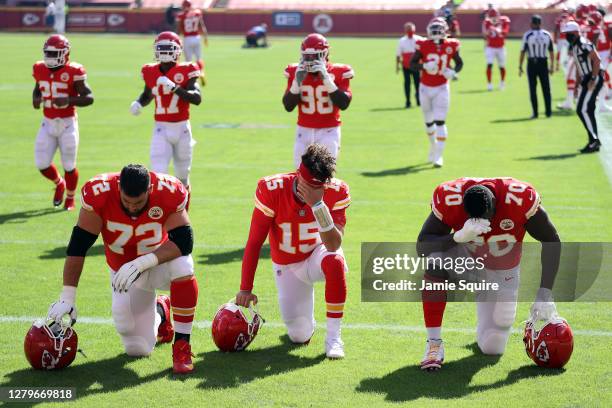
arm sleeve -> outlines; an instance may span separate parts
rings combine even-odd
[[[199,67],[194,63],[191,63],[188,70],[187,77],[190,79],[194,78],[198,78],[201,76],[201,72]]]
[[[284,71],[283,73],[286,78],[287,78],[287,82],[286,91],[289,91],[290,88],[294,77],[293,71],[290,66],[287,66]]]
[[[75,67],[75,70],[73,78],[74,81],[83,81],[87,79],[87,76],[85,68],[81,65],[77,65],[79,66]]]
[[[257,209],[254,209],[252,216],[248,240],[245,247],[242,264],[241,279],[240,290],[252,291],[255,274],[262,246],[265,241],[271,226],[273,219]]]

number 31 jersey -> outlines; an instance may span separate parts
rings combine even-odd
[[[300,262],[308,258],[316,246],[321,243],[317,224],[311,209],[308,205],[298,200],[294,192],[294,183],[297,178],[296,172],[265,177],[259,180],[255,196],[255,207],[265,215],[274,219],[269,234],[269,240],[272,261],[277,264],[284,265]],[[328,207],[335,224],[344,228],[346,222],[346,216],[345,212],[351,201],[347,184],[339,179],[332,179],[325,188],[323,200]]]
[[[431,61],[435,61],[435,68],[430,70],[421,70],[420,82],[427,86],[433,87],[446,84],[448,81],[443,74],[444,69],[449,68],[450,62],[457,53],[460,46],[459,40],[448,38],[438,43],[429,39],[417,41],[416,48],[421,54],[421,63],[425,63]]]
[[[528,183],[512,178],[494,178],[488,179],[462,178],[440,184],[434,191],[431,207],[434,215],[441,221],[455,231],[461,230],[469,217],[463,206],[463,196],[466,190],[475,185],[482,185],[490,189],[496,198],[495,213],[490,225],[491,231],[478,239],[474,244],[481,249],[472,251],[477,256],[482,256],[486,254],[485,267],[495,270],[510,269],[520,264],[520,245],[514,245],[515,242],[522,242],[526,231],[525,224],[538,210],[540,206],[540,197],[536,190]]]
[[[147,64],[143,66],[141,71],[143,79],[147,87],[151,89],[153,95],[155,100],[155,120],[162,122],[177,122],[184,121],[189,119],[189,102],[183,99],[165,87],[157,84],[158,77],[166,76],[178,86],[185,87],[191,78],[200,78],[200,68],[194,63],[178,63],[167,72],[165,74],[161,72],[159,63],[154,64]]]
[[[126,214],[120,200],[119,173],[101,174],[89,180],[82,188],[81,198],[82,208],[95,213],[103,219],[102,234],[107,262],[111,269],[116,271],[124,264],[142,255],[152,252],[168,239],[167,232],[163,226],[170,215],[184,210],[187,203],[188,194],[182,183],[172,176],[154,172],[150,172],[150,192],[147,204],[138,217],[132,217]]]
[[[314,128],[323,128],[336,127],[341,124],[339,108],[333,104],[328,94],[323,85],[323,82],[319,74],[307,73],[301,85],[301,100],[298,105],[298,125],[303,127]],[[327,63],[327,70],[335,83],[339,89],[351,95],[349,84],[354,75],[353,69],[349,65],[341,64],[331,64]],[[297,64],[292,64],[286,67],[284,73],[288,80],[286,91],[290,89],[297,70]]]

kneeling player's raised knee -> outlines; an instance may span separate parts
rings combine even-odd
[[[478,336],[477,342],[480,349],[483,354],[488,355],[500,355],[504,353],[508,339],[509,331],[505,331],[489,330]]]
[[[122,336],[122,340],[126,354],[132,357],[142,357],[149,356],[153,350],[155,343],[152,344],[142,337],[138,336]]]
[[[312,336],[314,332],[314,326],[312,321],[306,318],[301,317],[286,322],[287,329],[287,333],[290,339],[293,343],[302,344],[308,342]]]

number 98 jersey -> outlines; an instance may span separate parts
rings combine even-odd
[[[102,174],[90,179],[82,188],[81,199],[82,209],[94,212],[103,219],[102,234],[107,262],[111,269],[116,271],[125,263],[145,254],[152,252],[168,239],[164,225],[168,217],[173,213],[183,211],[187,203],[188,194],[182,183],[172,176],[154,172],[150,172],[150,192],[148,202],[140,214],[136,217],[132,217],[126,214],[120,200],[119,173]]]
[[[184,121],[189,119],[189,102],[181,98],[175,93],[165,87],[157,84],[158,77],[166,76],[178,86],[185,87],[191,78],[199,78],[201,74],[198,66],[193,63],[177,63],[169,71],[164,74],[161,72],[159,63],[154,64],[147,64],[142,67],[141,73],[146,86],[151,89],[153,95],[155,100],[155,120],[162,122],[177,122]]]
[[[420,83],[430,87],[434,87],[446,84],[448,81],[443,74],[444,70],[449,67],[450,62],[458,51],[460,44],[458,40],[451,38],[447,38],[440,42],[439,44],[432,40],[428,39],[417,41],[416,50],[420,52],[421,56],[421,63],[425,63],[431,61],[435,62],[435,68],[429,70],[421,69]]]
[[[297,177],[296,172],[265,177],[259,180],[255,196],[255,208],[273,220],[269,233],[269,241],[272,261],[276,264],[285,265],[300,262],[308,258],[316,246],[321,243],[317,224],[311,209],[308,205],[298,200],[294,192],[294,183]],[[335,224],[344,228],[346,222],[346,216],[345,212],[351,201],[347,184],[339,179],[333,179],[325,187],[323,201],[328,207]]]
[[[319,74],[307,73],[301,85],[301,100],[298,105],[298,118],[297,125],[309,128],[325,128],[336,127],[341,124],[339,108],[333,104],[323,84],[323,82]],[[333,64],[327,63],[327,70],[338,88],[351,96],[351,93],[349,84],[354,75],[353,69],[349,65],[341,64]],[[291,64],[285,68],[284,75],[288,78],[286,93],[290,88],[292,83],[297,69],[297,64]]]
[[[515,242],[522,242],[526,231],[525,224],[538,210],[540,206],[540,197],[536,190],[528,183],[512,178],[492,178],[488,179],[468,178],[461,178],[440,184],[434,191],[431,207],[433,214],[445,224],[455,231],[462,229],[465,222],[469,217],[463,206],[463,196],[466,190],[475,185],[483,185],[492,191],[496,200],[494,217],[490,221],[491,231],[474,242],[471,248],[476,256],[486,255],[485,266],[490,269],[497,270],[511,269],[520,263],[520,245],[514,245]]]

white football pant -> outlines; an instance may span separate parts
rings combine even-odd
[[[294,150],[294,162],[296,169],[301,163],[301,157],[306,151],[309,145],[316,143],[324,145],[330,152],[334,158],[337,158],[339,153],[341,141],[341,130],[340,126],[327,128],[311,128],[303,127],[298,125],[296,131],[296,136]]]
[[[42,121],[36,138],[35,147],[35,162],[38,169],[41,170],[48,168],[51,164],[55,153],[59,147],[62,165],[65,171],[72,171],[76,166],[76,162],[79,139],[78,123],[76,117],[49,119],[45,117]]]
[[[150,269],[142,274],[127,292],[112,292],[112,315],[117,332],[120,336],[126,353],[130,356],[147,356],[152,352],[157,340],[157,330],[161,320],[156,310],[156,289],[169,290],[171,281],[194,274],[194,265],[192,255],[179,257]],[[114,272],[110,270],[111,282]]]
[[[487,65],[495,63],[493,61],[497,61],[498,66],[501,68],[505,67],[506,59],[506,47],[500,47],[496,48],[492,47],[485,47],[485,57]]]
[[[338,255],[345,257],[341,248],[334,252],[327,251],[323,244],[318,244],[310,256],[304,261],[287,265],[272,264],[275,275],[281,316],[287,328],[288,335],[293,343],[305,343],[312,337],[315,328],[314,309],[314,282],[325,281],[325,277],[321,268],[321,263],[324,257],[330,255]]]
[[[197,61],[202,59],[202,47],[201,38],[200,34],[195,36],[184,36],[183,43],[183,50],[186,62],[191,62]]]
[[[174,172],[176,177],[185,185],[189,185],[189,176],[191,168],[193,151],[193,147],[196,143],[192,137],[192,133],[189,121],[173,122],[158,122],[155,122],[152,138],[150,152],[151,168],[153,171],[167,174],[170,161],[173,158]]]
[[[419,97],[422,111],[425,123],[431,123],[435,121],[445,121],[448,113],[450,100],[450,87],[448,83],[439,86],[433,87],[425,85],[422,82],[419,86]]]
[[[567,66],[570,59],[572,59],[569,55],[569,43],[564,39],[559,39],[557,42],[557,50],[559,53],[559,63],[565,74],[566,72],[567,74]]]

